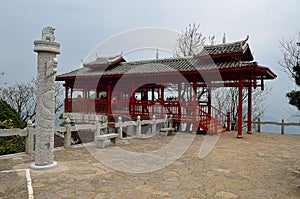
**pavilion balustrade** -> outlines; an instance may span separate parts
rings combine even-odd
[[[215,107],[206,105],[198,105],[195,107],[195,102],[183,101],[182,102],[176,101],[164,101],[160,100],[156,101],[134,100],[111,100],[111,114],[126,116],[136,120],[137,116],[140,116],[142,120],[151,119],[154,114],[158,118],[164,118],[165,115],[173,115],[174,122],[180,123],[180,122],[193,124],[198,125],[206,130],[208,129],[213,120],[217,120],[219,125],[226,127],[229,131],[230,117],[227,116],[229,115],[222,112]],[[110,104],[107,99],[92,99],[77,98],[73,99],[65,99],[65,108],[66,112],[89,113],[97,113],[108,114],[108,107]]]

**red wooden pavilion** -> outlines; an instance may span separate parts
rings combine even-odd
[[[109,115],[120,115],[134,119],[139,115],[143,119],[150,119],[155,115],[162,118],[165,114],[172,114],[175,123],[185,123],[192,124],[194,132],[198,128],[208,133],[213,120],[230,130],[230,113],[223,113],[217,109],[212,105],[211,92],[213,88],[222,87],[239,87],[238,128],[238,132],[237,137],[242,137],[243,110],[242,105],[242,92],[245,87],[248,91],[248,120],[247,129],[249,133],[251,132],[252,106],[252,89],[259,87],[264,90],[264,80],[276,79],[276,75],[268,68],[259,65],[255,62],[248,43],[248,39],[231,43],[207,46],[198,54],[192,57],[146,60],[142,61],[126,62],[122,55],[106,58],[98,58],[92,62],[83,64],[82,68],[55,77],[57,81],[65,81],[65,112],[72,113],[93,113]],[[167,96],[174,92],[177,96]]]

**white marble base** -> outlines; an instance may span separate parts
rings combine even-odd
[[[31,164],[30,169],[35,170],[48,170],[56,168],[58,166],[57,162],[54,161],[52,164],[43,166],[35,165],[35,163]]]

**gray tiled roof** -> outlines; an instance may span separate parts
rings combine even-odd
[[[119,55],[118,55],[111,57],[97,57],[96,60],[93,61],[88,63],[87,63],[82,64],[86,67],[100,65],[107,65],[107,66],[119,60],[123,60],[122,54]]]
[[[108,75],[112,76],[116,75],[133,74],[155,74],[162,73],[179,72],[202,71],[207,71],[217,69],[219,70],[233,68],[239,68],[249,66],[255,66],[260,67],[256,62],[248,61],[238,61],[233,59],[229,60],[220,60],[215,62],[211,59],[199,59],[201,56],[226,54],[245,53],[246,49],[250,51],[248,43],[247,44],[248,36],[245,40],[232,43],[222,44],[209,46],[205,46],[203,51],[197,55],[193,57],[174,58],[163,59],[149,60],[130,62],[121,62],[105,69],[105,67],[96,67],[92,68],[84,67],[77,70],[73,71],[57,76],[58,79],[61,79],[69,77],[82,76],[88,76],[86,77]],[[103,63],[108,60],[100,59],[97,61]],[[118,56],[111,58],[117,60]],[[90,63],[93,65],[94,63]]]
[[[196,57],[210,55],[210,56],[224,54],[243,53],[249,48],[247,41],[249,37],[247,36],[248,37],[244,40],[231,43],[219,44],[218,45],[204,46],[203,51],[196,55]]]
[[[257,62],[245,62],[230,60],[232,61],[224,61],[215,63],[211,60],[198,60],[191,58],[173,58],[169,59],[163,59],[142,61],[132,62],[123,62],[113,67],[108,68],[104,71],[103,69],[99,69],[86,68],[84,67],[80,69],[67,73],[58,76],[58,78],[70,77],[81,76],[92,76],[113,75],[136,74],[153,74],[164,73],[177,72],[202,71],[217,69],[238,68],[248,66],[257,66]]]

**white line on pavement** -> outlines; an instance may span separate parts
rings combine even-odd
[[[33,198],[33,193],[32,182],[30,174],[30,169],[18,169],[14,170],[10,170],[0,171],[0,173],[5,173],[16,172],[25,171],[26,175],[27,184],[28,194],[28,199],[33,199],[34,197]]]

